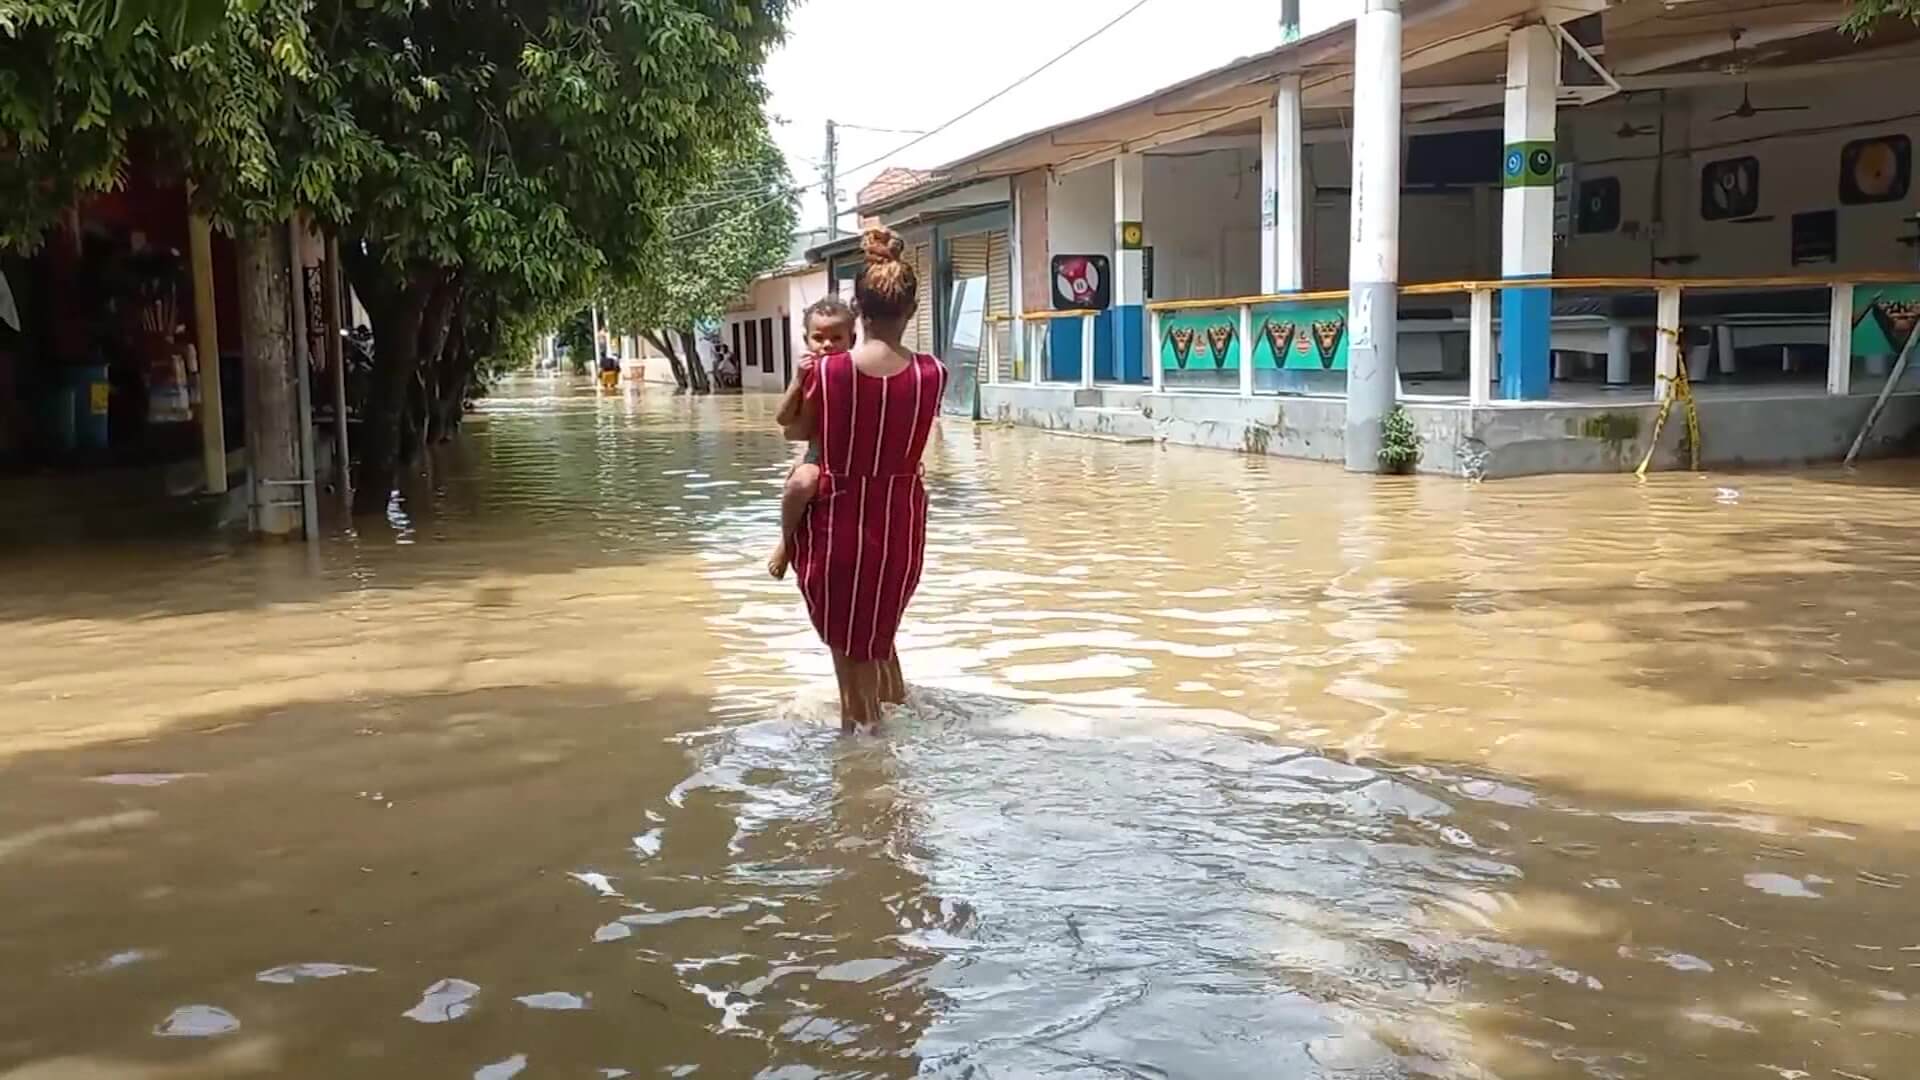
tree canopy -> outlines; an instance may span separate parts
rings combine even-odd
[[[657,341],[677,363],[670,334],[690,339],[696,327],[719,316],[754,277],[780,266],[788,256],[797,215],[797,195],[783,157],[765,129],[758,126],[725,143],[716,143],[702,152],[698,168],[703,180],[664,213],[639,270],[622,273],[608,270],[595,294],[615,332],[645,334]]]
[[[754,214],[703,197],[738,179],[724,168],[744,146],[769,166],[759,70],[781,35],[787,0],[0,0],[0,247],[28,248],[79,198],[123,183],[132,139],[150,139],[193,180],[196,203],[237,236],[303,211],[337,235],[355,287],[374,318],[376,370],[362,453],[363,506],[384,506],[408,411],[466,390],[476,365],[529,321],[568,310],[601,284],[693,275],[661,289],[684,308],[715,309],[692,281],[710,282],[677,246],[698,236],[754,246],[764,226],[786,236],[792,209],[783,199]]]

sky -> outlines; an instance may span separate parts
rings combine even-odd
[[[1135,0],[976,0],[936,3],[929,0],[802,0],[789,19],[788,39],[765,67],[776,137],[798,184],[818,180],[825,149],[825,122],[910,131],[932,129],[1035,68],[1131,5]],[[1030,82],[962,122],[893,157],[889,155],[913,134],[878,133],[842,126],[839,142],[842,208],[850,207],[857,189],[889,164],[928,169],[1024,133],[1141,97],[1154,89],[1280,45],[1279,0],[1147,0],[1138,10]],[[805,192],[800,217],[802,228],[825,225],[824,202],[817,187]],[[846,170],[876,159],[884,159],[851,174]]]

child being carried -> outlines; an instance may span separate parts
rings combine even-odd
[[[779,406],[776,423],[784,426],[799,414],[810,380],[814,361],[818,358],[850,351],[854,343],[854,315],[847,304],[835,296],[827,296],[806,308],[803,324],[808,349]],[[791,541],[820,486],[820,444],[817,437],[809,442],[803,458],[792,469],[784,487],[781,502],[780,537],[767,563],[770,575],[776,580],[785,578],[791,559]]]

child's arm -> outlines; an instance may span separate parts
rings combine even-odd
[[[783,395],[776,414],[776,423],[784,432],[800,418],[804,399],[814,366],[814,358],[810,353],[800,359],[795,378],[789,385]]]
[[[810,442],[817,436],[819,415],[819,399],[816,391],[818,368],[813,357],[809,356],[802,359],[798,376],[784,395],[776,418],[786,439],[796,442]]]

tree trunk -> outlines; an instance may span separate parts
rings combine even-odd
[[[702,394],[710,394],[713,390],[707,372],[700,362],[696,338],[691,332],[684,330],[678,331],[686,357],[686,361],[695,391]]]
[[[689,387],[688,376],[680,358],[671,343],[671,333],[642,332],[642,336],[665,356],[669,363],[679,389],[685,392]]]
[[[301,459],[294,344],[289,325],[289,251],[285,226],[244,228],[236,237],[244,374],[245,433],[254,480],[255,528],[260,536],[289,537],[300,530],[302,521]]]
[[[440,280],[439,270],[418,272],[401,290],[370,310],[374,332],[373,370],[367,384],[367,399],[362,408],[363,430],[360,440],[359,475],[353,489],[355,514],[384,514],[394,487],[399,446],[401,411],[418,366],[421,322],[433,292]],[[361,288],[363,296],[378,295],[373,288]]]

